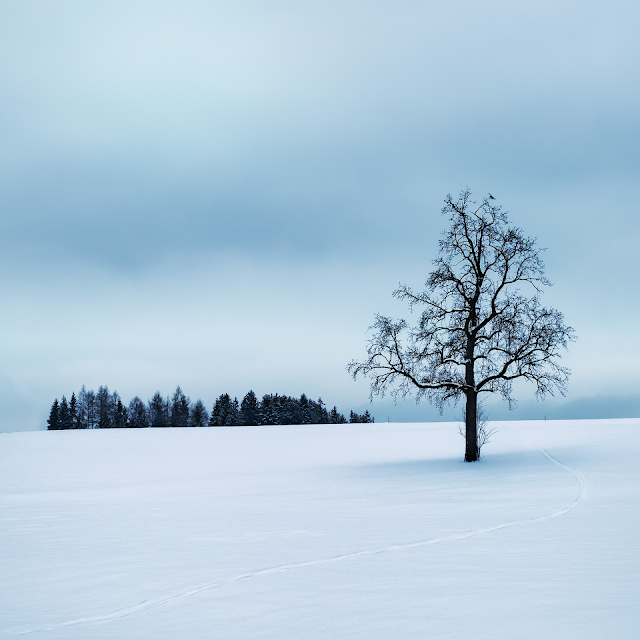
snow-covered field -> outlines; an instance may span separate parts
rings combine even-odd
[[[427,638],[637,638],[640,622],[640,420],[501,423],[480,464],[462,464],[463,441],[453,423],[46,432],[0,434],[0,637],[97,639],[260,638]]]

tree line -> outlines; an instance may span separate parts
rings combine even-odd
[[[112,428],[185,427],[247,426],[305,424],[347,424],[345,416],[334,407],[329,411],[320,397],[316,402],[303,394],[298,398],[284,395],[272,394],[264,395],[260,401],[252,390],[247,393],[241,402],[225,393],[216,398],[210,414],[200,399],[193,403],[178,386],[173,394],[164,398],[158,390],[147,403],[136,395],[126,406],[117,391],[110,392],[107,386],[100,386],[97,392],[86,389],[84,384],[77,395],[73,392],[69,401],[63,394],[61,401],[54,399],[47,422],[48,430]],[[369,423],[374,421],[367,410],[363,415],[350,411],[349,423]]]

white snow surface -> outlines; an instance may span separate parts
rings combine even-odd
[[[493,423],[498,429],[479,464],[461,463],[464,444],[454,423],[77,431],[0,434],[0,637],[97,639],[300,638],[491,638],[637,638],[640,619],[640,419]]]

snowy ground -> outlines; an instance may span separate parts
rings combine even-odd
[[[454,424],[411,424],[14,433],[0,435],[0,637],[97,639],[260,638],[488,638],[636,638],[640,621],[640,420],[501,423],[480,464],[462,464],[463,442]]]

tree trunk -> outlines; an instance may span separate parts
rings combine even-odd
[[[474,389],[466,392],[465,430],[466,442],[465,461],[470,462],[477,461],[478,457],[477,436],[477,393]]]
[[[477,431],[477,398],[478,394],[475,385],[474,357],[475,337],[473,331],[468,337],[467,344],[465,379],[466,408],[465,413],[465,436],[466,440],[465,459],[466,462],[473,462],[478,460]],[[470,319],[470,324],[474,329],[477,324],[477,317],[474,303],[471,310]]]

